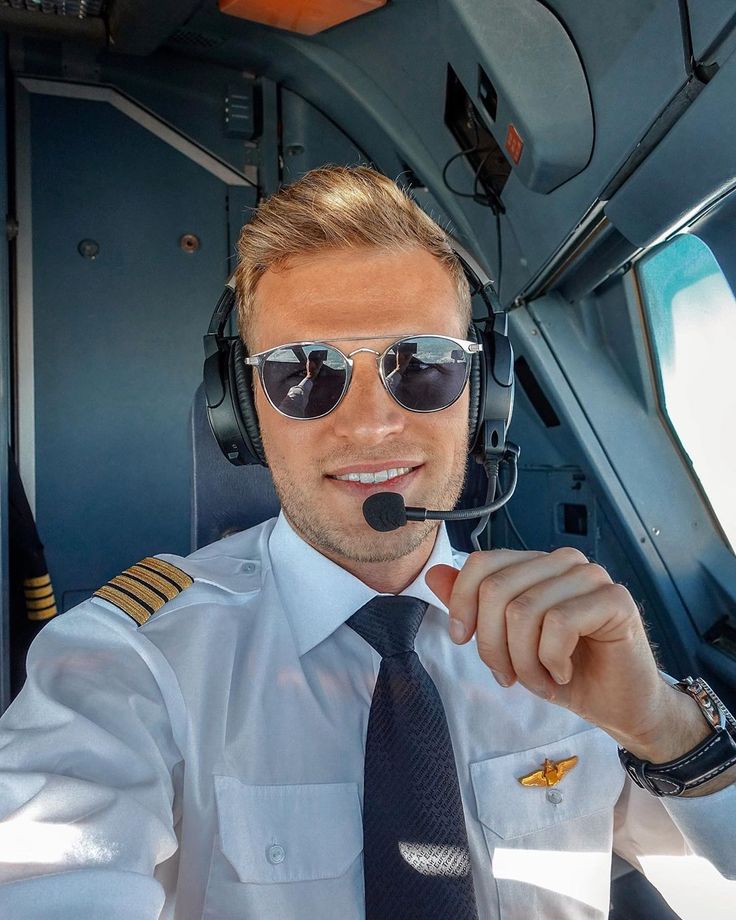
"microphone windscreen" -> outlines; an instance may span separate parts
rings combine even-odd
[[[381,532],[388,532],[399,528],[407,523],[405,503],[402,495],[394,492],[378,492],[368,497],[363,504],[362,508],[365,520],[373,530]]]

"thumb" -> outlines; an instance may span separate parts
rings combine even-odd
[[[432,592],[448,607],[454,584],[461,571],[449,565],[441,564],[433,565],[426,573],[425,578],[426,583]]]

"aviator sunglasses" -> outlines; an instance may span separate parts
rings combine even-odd
[[[410,335],[397,340],[381,352],[368,348],[359,348],[347,354],[331,344],[320,342],[299,342],[280,345],[245,358],[244,363],[257,369],[262,387],[270,404],[281,414],[292,419],[318,419],[333,411],[341,402],[349,388],[353,366],[353,356],[361,352],[368,352],[375,355],[380,378],[389,395],[402,407],[413,412],[434,412],[447,408],[461,396],[469,378],[472,355],[483,350],[479,343],[438,335]],[[381,336],[372,336],[364,340],[386,338]]]

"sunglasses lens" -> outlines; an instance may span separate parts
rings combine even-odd
[[[434,411],[448,407],[459,397],[463,390],[468,377],[470,356],[452,340],[434,336],[423,336],[401,340],[389,350],[384,358],[383,367],[384,377],[393,396],[404,407],[413,411]]]
[[[269,355],[262,367],[261,380],[270,401],[280,411],[289,417],[309,419],[320,417],[335,408],[344,391],[347,375],[347,367],[344,357],[335,349],[327,345],[318,344],[314,345],[295,345],[278,348]]]

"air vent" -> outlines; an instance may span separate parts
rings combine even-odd
[[[171,37],[170,42],[181,47],[198,48],[214,48],[223,45],[226,39],[219,36],[206,34],[204,33],[186,29],[178,29]]]
[[[42,14],[57,15],[81,19],[101,16],[105,10],[106,0],[0,0],[0,6],[22,11],[34,11]]]
[[[550,428],[560,426],[560,420],[528,363],[523,356],[516,360],[514,367],[516,376],[531,404],[546,427]]]

